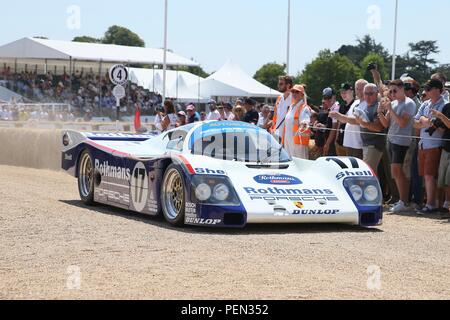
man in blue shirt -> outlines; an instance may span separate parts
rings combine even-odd
[[[421,130],[420,134],[421,140],[419,144],[419,172],[420,176],[424,177],[427,196],[427,203],[421,212],[423,214],[429,214],[437,211],[437,180],[441,155],[441,151],[443,144],[442,138],[444,133],[442,129],[433,129],[434,118],[432,110],[443,111],[445,104],[442,94],[444,89],[442,82],[433,78],[425,84],[425,89],[430,99],[422,104],[415,118],[414,127]]]
[[[200,120],[200,116],[197,111],[196,113],[196,108],[194,104],[189,104],[186,109],[187,113],[187,124],[190,124],[201,121]]]

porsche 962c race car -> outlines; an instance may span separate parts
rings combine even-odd
[[[152,216],[163,215],[169,224],[176,226],[191,225],[197,226],[241,228],[254,223],[334,223],[356,225],[367,227],[381,225],[383,216],[382,205],[382,195],[378,179],[367,164],[356,158],[321,158],[313,162],[290,157],[278,142],[267,132],[255,126],[244,123],[226,122],[206,122],[189,125],[158,135],[104,134],[69,131],[63,132],[62,168],[78,179],[80,197],[86,205],[100,203]]]

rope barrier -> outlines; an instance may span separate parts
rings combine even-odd
[[[366,132],[365,132],[350,130],[334,129],[330,128],[314,127],[310,127],[310,129],[318,131],[334,131],[342,133],[348,132],[351,133],[358,133],[370,135],[375,135],[379,136],[392,137],[407,138],[411,138],[415,140],[422,140],[422,137],[417,136],[399,135],[391,135],[387,133]],[[450,139],[436,138],[430,136],[429,139],[427,136],[426,140],[450,142]]]

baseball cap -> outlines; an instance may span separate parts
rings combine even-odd
[[[186,113],[183,111],[181,111],[177,113],[179,116],[183,116],[186,117]]]
[[[424,86],[425,90],[430,90],[434,88],[442,90],[444,89],[442,82],[436,79],[432,79],[428,81],[427,81]]]
[[[300,93],[305,94],[305,90],[304,86],[300,85],[296,84],[298,85],[296,85],[291,89],[291,93],[293,91],[302,92]]]
[[[325,88],[323,91],[323,97],[328,98],[332,98],[335,94],[334,90],[331,88]]]
[[[244,100],[244,104],[252,106],[255,106],[256,104],[254,100],[249,98],[247,98]]]
[[[196,109],[194,105],[192,104],[191,104],[187,106],[186,110],[189,111],[195,111]]]
[[[355,90],[354,89],[354,88],[352,84],[348,83],[343,83],[341,86],[341,91]]]

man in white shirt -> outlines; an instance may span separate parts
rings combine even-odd
[[[221,115],[219,111],[218,110],[217,106],[215,102],[211,102],[210,105],[210,112],[208,116],[207,117],[207,121],[216,121],[221,120]]]
[[[277,100],[274,113],[273,126],[271,131],[275,138],[281,140],[282,135],[284,131],[285,125],[285,121],[288,110],[292,103],[292,96],[291,91],[293,87],[294,82],[293,77],[289,76],[281,76],[279,79],[278,90],[283,93]]]
[[[354,114],[354,110],[365,105],[366,104],[364,96],[364,88],[368,83],[365,79],[361,79],[356,82],[355,87],[356,91],[356,95],[358,99],[353,104],[346,115],[343,115],[338,112],[330,112],[330,117],[337,119],[341,123],[346,123],[345,133],[344,140],[344,146],[347,152],[347,156],[356,158],[363,159],[363,142],[361,136],[360,129],[361,129],[360,125],[356,122],[356,118]]]

